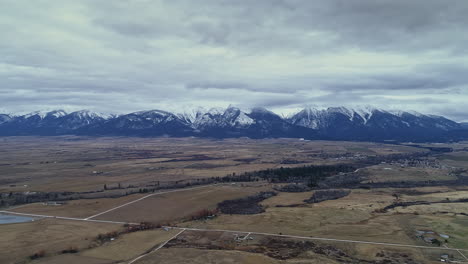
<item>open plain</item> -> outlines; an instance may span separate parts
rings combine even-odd
[[[0,139],[0,189],[2,196],[2,214],[31,216],[35,221],[0,225],[1,263],[267,263],[437,263],[441,261],[468,262],[468,188],[467,179],[468,143],[414,145],[354,142],[310,141],[291,139],[234,139],[218,140],[191,138],[97,138],[65,137],[8,137]],[[224,200],[230,207],[220,206]],[[319,200],[309,199],[321,195]]]

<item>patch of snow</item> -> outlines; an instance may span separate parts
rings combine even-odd
[[[192,124],[196,123],[204,114],[208,112],[205,108],[201,107],[197,107],[197,108],[188,109],[183,112],[184,113],[179,113],[178,116],[180,118],[186,122]]]
[[[36,111],[23,115],[24,118],[29,118],[35,116],[39,116],[40,119],[43,119],[48,116],[52,116],[56,118],[62,117],[68,114],[65,111],[61,110],[55,110],[53,111]]]
[[[245,126],[250,125],[256,122],[254,120],[246,115],[245,113],[241,111],[238,117],[235,119],[235,123],[241,125]]]
[[[374,111],[375,111],[379,110],[375,108],[370,106],[364,106],[366,107],[358,108],[354,109],[353,111],[364,120],[364,124],[368,124],[367,123],[371,118],[373,115]]]
[[[98,119],[96,118],[108,119],[116,116],[115,115],[102,113],[101,113],[88,110],[78,110],[80,111],[76,111],[69,114],[72,115],[73,115],[79,118],[80,119]]]
[[[215,108],[210,108],[206,113],[213,115],[221,115],[226,111],[223,108],[219,107],[213,107]]]

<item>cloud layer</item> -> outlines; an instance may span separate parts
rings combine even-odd
[[[232,104],[242,107],[262,106],[281,112],[288,112],[308,105],[329,106],[371,105],[383,108],[411,110],[444,115],[459,121],[468,120],[468,7],[467,0],[442,1],[438,0],[329,0],[325,1],[305,0],[268,0],[246,1],[215,0],[195,1],[185,0],[45,1],[8,0],[0,2],[0,33],[0,90],[1,110],[12,112],[22,112],[40,109],[62,108],[72,110],[87,108],[105,112],[126,112],[145,109],[164,109],[175,111],[194,106],[225,106]]]

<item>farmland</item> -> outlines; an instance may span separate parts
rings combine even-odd
[[[33,222],[0,225],[1,263],[12,263],[234,263],[385,263],[437,263],[443,254],[455,261],[468,261],[462,255],[468,253],[468,187],[466,183],[468,154],[465,143],[414,145],[355,142],[311,141],[287,139],[234,139],[218,140],[191,138],[96,138],[63,136],[59,137],[14,137],[0,138],[0,188],[4,213],[33,216]],[[220,210],[220,203],[228,204],[236,210]],[[275,193],[256,200],[260,192]],[[432,149],[453,147],[451,152]],[[262,210],[241,210],[251,206]],[[307,188],[292,188],[296,185]]]

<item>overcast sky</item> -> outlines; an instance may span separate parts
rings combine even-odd
[[[0,110],[4,112],[22,112],[60,108],[67,110],[89,109],[104,112],[119,113],[150,109],[179,110],[197,106],[212,107],[224,107],[230,104],[244,108],[262,106],[280,113],[287,113],[306,106],[352,106],[369,105],[386,109],[416,110],[425,113],[444,115],[457,121],[468,120],[468,0],[462,0],[260,0],[169,0],[165,1],[69,0],[0,0]]]

